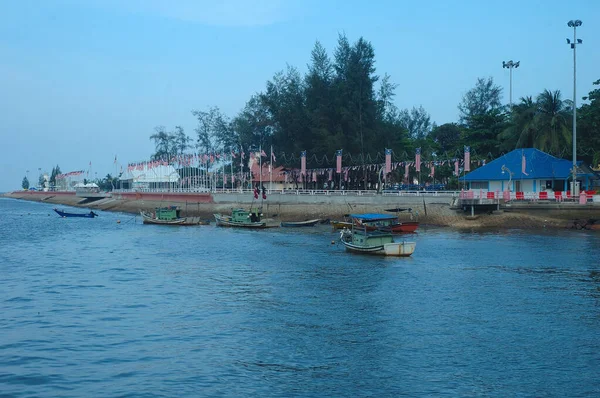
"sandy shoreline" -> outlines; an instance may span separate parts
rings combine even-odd
[[[573,227],[572,220],[579,217],[570,218],[561,213],[545,212],[497,212],[480,214],[472,220],[464,213],[451,210],[448,203],[438,199],[438,203],[409,203],[413,210],[412,219],[418,221],[423,225],[439,226],[460,229],[504,229],[521,228],[540,229]],[[157,207],[169,205],[180,206],[184,215],[214,220],[213,213],[229,213],[233,207],[249,207],[248,203],[240,203],[233,201],[229,203],[216,203],[202,199],[205,203],[186,201],[160,200],[112,198],[107,198],[88,202],[72,193],[42,192],[16,192],[3,194],[3,197],[106,211],[123,212],[138,215],[140,210],[152,210]],[[275,195],[271,200],[263,203],[263,215],[273,223],[284,221],[297,221],[316,218],[335,220],[340,219],[347,213],[383,212],[385,207],[390,207],[392,203],[386,203],[379,206],[358,203],[341,206],[328,203],[279,203]],[[411,214],[401,214],[401,219],[411,219]]]

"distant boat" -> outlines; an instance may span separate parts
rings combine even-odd
[[[336,230],[346,228],[350,229],[352,225],[352,222],[349,214],[345,214],[343,220],[332,220],[331,219],[330,224],[334,230]]]
[[[266,228],[267,226],[265,222],[261,221],[261,213],[256,209],[251,209],[250,211],[240,208],[236,209],[232,209],[232,215],[214,214],[217,226],[249,228]]]
[[[315,219],[311,220],[295,222],[287,221],[289,222],[281,222],[281,227],[304,227],[313,226],[322,221],[320,220],[322,219]]]
[[[375,231],[368,231],[364,225],[354,222],[351,229],[344,228],[340,234],[340,239],[347,251],[365,254],[374,254],[378,255],[406,257],[412,255],[416,247],[416,242],[395,242],[393,234],[389,232]],[[360,220],[360,215],[352,219],[355,220]]]
[[[350,215],[354,223],[360,226],[364,226],[369,231],[379,230],[379,231],[395,233],[411,233],[416,231],[420,223],[416,221],[399,221],[398,216],[375,213],[368,213],[366,214],[356,214]]]
[[[71,213],[62,211],[55,208],[56,209],[52,209],[61,217],[66,218],[74,217],[85,218],[93,218],[99,216],[95,212],[91,211],[88,213]]]
[[[186,226],[197,225],[206,225],[210,224],[210,220],[204,220],[198,217],[181,217],[181,210],[176,206],[170,206],[166,207],[157,207],[153,213],[144,211],[140,211],[144,224],[169,225],[182,225]]]

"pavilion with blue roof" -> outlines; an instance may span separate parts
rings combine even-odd
[[[491,191],[537,192],[548,190],[561,191],[570,191],[569,183],[572,178],[572,161],[558,158],[534,148],[523,148],[514,150],[500,157],[460,178],[461,182],[463,181],[472,189],[481,189]],[[587,167],[583,167],[582,162],[577,162],[578,167],[577,176],[581,189],[589,190],[595,177],[593,171]]]

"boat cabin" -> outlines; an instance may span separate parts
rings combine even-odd
[[[250,209],[249,211],[241,208],[233,209],[231,219],[232,222],[239,222],[241,223],[250,221],[251,222],[260,222],[261,218],[260,212],[255,208]]]
[[[161,220],[169,221],[170,220],[175,220],[181,218],[180,213],[180,209],[176,206],[169,206],[167,207],[160,207],[155,209],[155,215],[156,219]]]

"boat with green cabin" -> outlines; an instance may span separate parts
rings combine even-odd
[[[214,214],[217,226],[250,228],[266,228],[267,226],[265,222],[261,220],[262,215],[258,209],[254,208],[248,210],[242,208],[232,209],[232,215]]]
[[[173,225],[184,225],[188,226],[193,225],[208,225],[211,221],[202,219],[199,217],[182,217],[180,208],[176,206],[169,206],[165,207],[156,207],[153,213],[152,213],[141,210],[140,212],[144,224]]]

